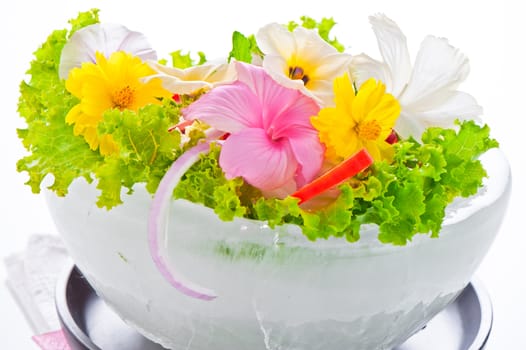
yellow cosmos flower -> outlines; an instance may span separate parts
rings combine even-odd
[[[111,109],[130,110],[136,111],[143,106],[150,104],[161,104],[160,97],[171,97],[170,93],[162,87],[161,79],[142,80],[146,77],[157,73],[139,58],[128,53],[120,51],[113,53],[107,60],[103,54],[96,52],[96,63],[85,63],[79,68],[72,69],[66,82],[66,89],[80,100],[79,104],[72,108],[66,117],[66,122],[74,125],[74,135],[83,135],[92,150],[99,148],[101,155],[109,155],[117,152],[118,148],[111,134],[99,135],[97,131],[98,124],[102,121],[104,112]]]
[[[311,118],[312,125],[319,131],[319,138],[326,147],[326,156],[328,160],[335,163],[347,158],[362,148],[366,148],[371,155],[376,161],[392,157],[392,146],[385,141],[390,134],[400,113],[400,106],[397,100],[391,95],[385,92],[385,85],[373,79],[366,81],[356,94],[348,73],[334,80],[335,106],[322,109],[317,116]]]

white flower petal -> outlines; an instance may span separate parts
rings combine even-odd
[[[310,77],[313,80],[327,80],[331,81],[347,72],[352,58],[349,54],[342,54],[335,52],[336,53],[329,54],[323,57],[323,59],[317,66],[314,72]]]
[[[193,80],[203,80],[212,84],[221,83],[231,82],[236,80],[237,76],[235,66],[232,61],[232,63],[210,64],[205,64],[191,67],[184,70],[183,79],[188,81]]]
[[[261,51],[267,55],[277,55],[283,57],[288,57],[297,50],[295,40],[292,33],[278,23],[272,23],[263,27],[257,32],[256,37],[257,44]]]
[[[281,56],[274,55],[272,56],[265,56],[263,63],[263,67],[268,74],[277,82],[281,85],[288,88],[300,90],[301,92],[310,97],[314,97],[312,93],[305,87],[303,81],[290,79],[283,71],[283,70],[288,68],[285,59]]]
[[[329,107],[333,107],[335,105],[334,98],[333,82],[328,80],[318,80],[312,82],[310,86],[312,90],[303,89],[305,90],[299,90],[307,96],[312,98],[319,104],[321,108]],[[315,95],[310,91],[316,91]]]
[[[338,54],[337,49],[321,38],[319,34],[315,30],[309,29],[299,26],[294,29],[293,34],[296,46],[296,55],[301,58],[302,61],[310,62],[315,64],[319,64],[323,62],[326,56]],[[349,56],[349,60],[350,58],[349,54],[344,56]]]
[[[406,110],[402,109],[401,113],[395,124],[395,130],[401,137],[406,138],[413,136],[416,140],[420,140],[422,134],[425,130],[427,126],[423,123],[418,114],[412,113]]]
[[[184,70],[182,69],[167,66],[159,63],[155,61],[148,61],[147,63],[149,64],[151,68],[160,73],[166,74],[179,79],[182,79],[184,75]]]
[[[80,67],[85,62],[95,62],[95,52],[102,52],[107,59],[114,52],[119,51],[123,51],[139,57],[144,60],[157,60],[157,55],[143,34],[132,31],[121,25],[108,23],[98,23],[83,28],[75,32],[64,46],[61,55],[59,70],[59,77],[62,79],[67,79],[70,70],[76,67]]]
[[[352,78],[356,83],[359,88],[367,79],[373,78],[384,83],[386,86],[386,91],[392,91],[392,87],[393,85],[391,77],[391,72],[389,68],[385,63],[375,60],[364,54],[353,56],[350,68]]]
[[[364,54],[353,57],[350,70],[359,88],[368,78],[375,78],[382,81],[386,84],[386,90],[394,95],[398,100],[402,108],[400,116],[395,126],[395,130],[404,138],[412,136],[419,140],[425,129],[432,126],[453,127],[456,119],[473,119],[481,114],[481,108],[472,96],[461,92],[455,91],[460,83],[466,78],[469,72],[469,63],[466,57],[444,39],[431,36],[426,37],[422,43],[413,68],[411,65],[405,37],[395,22],[383,15],[377,15],[370,18],[384,62],[377,61]]]
[[[440,95],[439,99],[435,101],[428,100],[428,105],[419,104],[418,109],[409,107],[405,109],[398,121],[396,129],[399,134],[404,137],[413,136],[417,139],[420,139],[422,132],[429,127],[436,126],[446,128],[456,128],[455,120],[480,120],[479,116],[483,113],[482,107],[478,105],[474,97],[466,93],[458,91],[448,91]]]
[[[432,95],[438,93],[442,90],[455,90],[462,81],[464,81],[469,73],[469,60],[458,49],[450,45],[446,39],[429,36],[424,39],[416,59],[411,78],[407,87],[400,98],[401,105],[410,105],[416,103],[420,100],[427,99]]]
[[[402,92],[409,80],[411,75],[411,65],[410,56],[408,51],[406,38],[396,23],[386,16],[382,14],[369,17],[369,19],[378,42],[379,49],[385,63],[389,68],[392,78],[392,86],[388,91],[396,97]]]
[[[256,36],[257,44],[265,55],[263,59],[263,68],[278,83],[289,88],[299,90],[305,95],[314,99],[322,105],[332,104],[332,87],[327,91],[319,90],[327,86],[323,81],[328,81],[332,85],[333,80],[347,71],[351,61],[351,55],[340,53],[332,46],[321,38],[317,31],[300,27],[295,28],[293,32],[281,25],[275,23],[263,27]],[[300,69],[302,78],[291,79],[288,72],[292,69]]]
[[[190,67],[186,69],[180,69],[163,65],[156,62],[150,61],[149,64],[158,73],[149,77],[149,79],[157,78],[161,79],[164,88],[172,93],[183,94],[190,94],[200,89],[204,88],[208,89],[221,84],[231,83],[236,80],[237,76],[234,64],[223,63],[217,64],[212,63],[195,66]]]
[[[463,120],[472,119],[477,120],[483,111],[481,106],[479,106],[474,97],[464,92],[456,91],[448,93],[446,98],[439,104],[435,106],[430,106],[421,113],[421,119],[431,125],[446,127],[453,127],[455,119]]]

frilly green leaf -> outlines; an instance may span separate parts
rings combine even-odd
[[[65,90],[64,82],[59,79],[57,72],[62,48],[66,42],[68,36],[81,27],[98,21],[97,10],[79,14],[77,19],[71,21],[72,30],[56,30],[49,36],[44,44],[34,53],[35,57],[27,73],[31,76],[30,80],[22,82],[20,86],[20,96],[18,106],[19,113],[25,120],[27,127],[18,130],[18,135],[23,144],[30,154],[17,161],[17,170],[21,172],[27,172],[29,177],[28,184],[34,193],[39,193],[43,179],[49,175],[53,176],[54,181],[50,188],[61,196],[67,195],[69,184],[76,178],[83,177],[91,182],[93,170],[99,167],[103,160],[99,154],[90,150],[83,138],[73,135],[73,128],[65,123],[65,117],[69,110],[77,103],[76,99]]]
[[[176,198],[183,198],[213,208],[222,220],[232,220],[235,216],[268,222],[270,227],[286,224],[297,224],[310,240],[341,237],[353,242],[359,240],[362,225],[376,225],[379,229],[378,239],[384,243],[404,245],[417,234],[439,235],[447,205],[458,196],[471,196],[479,190],[486,173],[477,157],[491,148],[498,147],[498,143],[490,137],[490,129],[470,121],[458,123],[458,129],[429,128],[422,136],[422,143],[410,138],[394,144],[395,154],[392,162],[377,162],[367,170],[339,186],[339,196],[330,204],[320,209],[300,207],[296,198],[268,199],[240,178],[226,179],[219,164],[220,145],[212,144],[210,152],[189,169],[173,193]],[[71,29],[54,31],[37,51],[28,73],[32,79],[21,83],[18,110],[28,125],[17,132],[29,154],[18,161],[17,170],[29,173],[28,184],[34,192],[39,192],[43,179],[50,174],[55,178],[50,188],[60,195],[66,195],[69,186],[74,179],[83,177],[90,181],[96,180],[100,193],[97,204],[109,209],[123,202],[122,193],[131,192],[136,184],[145,184],[148,191],[153,194],[167,170],[182,152],[196,144],[203,138],[206,125],[193,126],[183,139],[178,130],[167,131],[180,121],[180,106],[171,100],[164,100],[162,105],[150,105],[136,112],[115,110],[107,111],[98,127],[99,134],[111,134],[120,150],[106,158],[89,148],[83,137],[74,135],[72,126],[66,124],[65,119],[68,112],[79,101],[67,92],[57,73],[61,51],[68,37],[76,30],[98,21],[98,10],[92,10],[81,14],[71,22]],[[230,57],[246,61],[258,50],[253,38],[234,33],[233,52]],[[301,25],[318,30],[321,36],[338,49],[344,48],[329,34],[334,25],[333,19],[323,19],[320,23],[303,16]],[[204,60],[204,55],[196,62],[179,51],[173,54],[174,65],[183,68]],[[291,21],[289,28],[300,25]]]

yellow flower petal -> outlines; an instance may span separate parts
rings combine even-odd
[[[356,94],[348,73],[334,80],[335,107],[321,109],[319,114],[311,119],[312,124],[319,132],[320,141],[326,146],[326,156],[329,161],[336,163],[350,156],[365,147],[375,160],[379,160],[392,157],[391,146],[385,140],[391,132],[400,113],[400,107],[398,101],[391,95],[385,93],[385,85],[373,79],[367,80]]]
[[[106,134],[101,137],[100,138],[99,146],[101,155],[106,156],[117,153],[119,149],[118,146],[114,140],[112,135],[110,135]]]
[[[111,135],[98,135],[97,126],[103,119],[104,111],[115,108],[122,110],[128,109],[135,111],[149,104],[161,104],[160,98],[170,98],[172,94],[163,88],[160,79],[143,79],[157,73],[139,58],[127,53],[120,51],[112,54],[108,59],[101,53],[96,52],[96,63],[84,63],[81,68],[72,69],[66,81],[66,89],[72,94],[80,99],[80,103],[71,109],[66,117],[66,122],[74,125],[74,134],[82,135],[93,150],[99,148],[101,155],[111,155],[119,150]]]

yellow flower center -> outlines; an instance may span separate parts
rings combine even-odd
[[[113,107],[115,108],[119,108],[121,110],[130,109],[128,108],[132,105],[134,98],[134,89],[128,85],[126,86],[120,90],[113,93],[112,98]]]
[[[377,120],[369,120],[371,121],[366,121],[358,124],[355,128],[356,128],[356,133],[358,134],[359,138],[372,141],[377,140],[382,130],[382,126],[380,124]]]
[[[306,75],[303,68],[297,66],[295,67],[290,66],[289,68],[288,77],[294,80],[302,80],[306,86],[307,82],[308,84],[309,79],[308,75]]]

